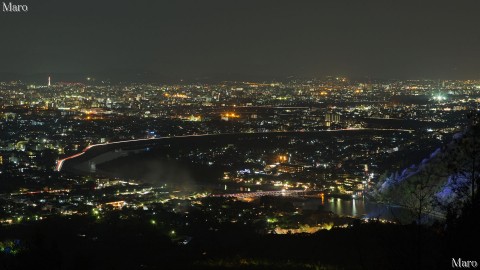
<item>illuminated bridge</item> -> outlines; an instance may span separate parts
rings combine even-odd
[[[219,197],[238,198],[250,198],[254,197],[271,196],[296,196],[305,195],[305,191],[303,190],[282,190],[278,191],[266,191],[248,192],[228,194],[220,194],[212,195],[212,197]]]

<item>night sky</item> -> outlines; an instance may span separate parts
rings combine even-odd
[[[187,0],[130,0],[39,0],[19,1],[15,4],[27,3],[29,7],[28,14],[8,14],[0,11],[0,72],[24,74],[39,73],[126,73],[145,72],[163,77],[249,77],[253,78],[270,77],[342,75],[353,77],[398,78],[480,78],[480,0],[437,1],[392,1],[290,0]]]

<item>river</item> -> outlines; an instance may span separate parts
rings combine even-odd
[[[304,209],[322,209],[325,211],[330,211],[341,216],[348,216],[362,218],[378,218],[393,221],[398,220],[404,221],[412,218],[411,212],[403,208],[385,205],[370,201],[366,199],[350,199],[352,200],[329,197],[325,197],[325,199],[309,199],[304,202]]]

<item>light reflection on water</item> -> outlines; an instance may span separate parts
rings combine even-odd
[[[320,209],[324,211],[330,211],[340,216],[348,216],[362,218],[380,218],[390,220],[398,220],[405,221],[413,216],[407,210],[402,208],[384,205],[363,199],[354,199],[350,200],[338,198],[327,197],[322,202],[322,199],[310,198],[301,204],[304,209],[316,210]]]

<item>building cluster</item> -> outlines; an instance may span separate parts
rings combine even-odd
[[[211,194],[245,193],[265,191],[302,190],[313,196],[360,198],[381,174],[405,167],[405,162],[415,162],[443,142],[447,141],[468,122],[467,113],[476,109],[480,99],[480,81],[441,81],[419,80],[357,81],[341,77],[329,77],[319,80],[296,80],[263,83],[237,82],[182,84],[111,84],[90,80],[86,83],[67,83],[50,81],[44,85],[19,82],[0,82],[0,222],[7,224],[38,220],[54,215],[91,215],[101,218],[106,212],[121,209],[148,211],[153,223],[160,222],[153,210],[158,206],[173,213],[182,213],[183,227],[195,220],[187,217],[192,207],[216,222],[236,222],[253,224],[255,220],[266,221],[261,230],[279,233],[290,231],[308,232],[341,224],[324,212],[307,209],[296,199],[282,204],[260,198],[219,199]],[[287,133],[314,133],[325,131],[349,131],[328,136],[266,137],[259,143],[241,139],[234,143],[212,145],[207,148],[186,146],[169,150],[169,158],[207,167],[220,174],[214,188],[185,190],[178,192],[177,188],[144,183],[139,179],[117,179],[94,174],[87,176],[54,171],[57,160],[80,152],[90,145],[119,141],[204,134]],[[178,229],[170,223],[169,228]],[[229,209],[225,215],[223,209]]]

